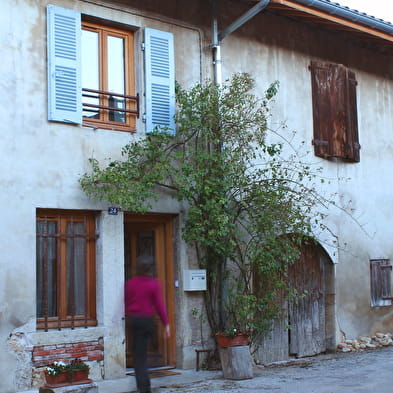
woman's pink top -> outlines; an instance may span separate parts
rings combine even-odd
[[[161,319],[164,325],[168,325],[168,318],[165,305],[161,294],[161,290],[158,278],[143,276],[136,276],[126,282],[125,287],[125,313],[127,316],[148,317],[152,317],[155,311],[157,312]]]

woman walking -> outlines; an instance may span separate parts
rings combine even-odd
[[[140,393],[151,393],[150,380],[148,373],[147,356],[148,341],[152,335],[154,327],[154,322],[153,317],[155,312],[158,314],[165,327],[165,335],[167,339],[170,335],[170,330],[167,313],[163,298],[161,292],[159,279],[153,277],[154,263],[154,258],[151,256],[139,256],[136,261],[136,276],[127,281],[125,285],[125,312],[126,316],[129,320],[132,332],[132,344],[134,360],[134,364],[137,387]]]

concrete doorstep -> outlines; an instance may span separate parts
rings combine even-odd
[[[93,382],[94,383],[75,385],[71,385],[59,387],[40,387],[39,392],[40,393],[98,393],[98,388],[97,384]]]

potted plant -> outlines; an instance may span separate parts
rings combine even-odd
[[[226,348],[230,347],[239,346],[249,345],[250,341],[249,332],[243,332],[241,329],[233,328],[224,331],[220,333],[216,333],[215,336],[217,345],[222,348]]]
[[[67,383],[67,373],[66,366],[67,366],[64,362],[60,361],[59,362],[55,362],[51,364],[44,369],[45,378],[47,386],[48,385],[58,385]]]
[[[256,284],[251,286],[252,278],[252,272],[241,272],[241,280],[238,276],[239,273],[235,273],[227,279],[228,291],[228,295],[223,305],[224,312],[222,320],[223,322],[223,328],[215,334],[216,341],[218,346],[223,347],[246,345],[251,345],[250,351],[255,350],[254,345],[263,337],[268,333],[271,327],[271,321],[274,317],[277,310],[277,305],[275,301],[270,301],[264,297],[259,295],[257,290],[260,287]],[[242,266],[238,266],[238,271],[242,270]]]
[[[236,328],[232,328],[215,335],[222,369],[225,378],[232,379],[248,379],[253,377],[253,364],[249,346],[250,340],[249,333]]]
[[[44,369],[45,378],[46,382],[46,386],[51,387],[56,387],[69,385],[76,384],[83,384],[92,382],[88,377],[90,367],[85,363],[79,359],[73,359],[70,363],[66,363],[61,361],[52,363]]]
[[[270,322],[269,317],[273,316],[274,309],[273,304],[262,303],[260,298],[253,294],[251,286],[245,286],[243,281],[238,280],[236,275],[228,279],[228,295],[223,306],[225,312],[223,316],[223,321],[224,327],[231,326],[231,327],[224,329],[215,335],[217,345],[224,377],[230,379],[247,379],[253,377],[253,363],[251,355],[253,348],[253,342],[268,332],[270,327]]]
[[[78,382],[83,381],[88,379],[89,371],[89,366],[85,363],[79,359],[75,359],[70,362],[68,366],[68,378],[70,382]]]

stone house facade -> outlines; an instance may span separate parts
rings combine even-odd
[[[127,329],[123,316],[123,284],[132,273],[136,255],[141,251],[155,253],[174,334],[168,342],[161,341],[159,328],[152,349],[152,365],[195,368],[195,349],[200,345],[197,321],[192,317],[191,310],[202,305],[201,291],[184,287],[184,277],[198,267],[195,257],[180,238],[185,207],[164,196],[143,216],[88,199],[79,186],[79,177],[89,169],[88,158],[119,158],[122,145],[142,137],[157,125],[173,127],[175,80],[186,88],[210,78],[223,82],[235,72],[247,72],[256,79],[257,90],[263,91],[275,79],[281,86],[273,108],[272,129],[285,122],[288,136],[296,129],[295,144],[304,141],[304,156],[313,164],[323,166],[324,174],[331,181],[320,191],[336,195],[338,208],[329,210],[325,221],[332,232],[315,232],[320,245],[303,250],[302,269],[292,272],[294,280],[309,294],[301,308],[291,307],[255,356],[260,363],[334,350],[341,339],[393,330],[391,279],[393,202],[391,169],[393,146],[393,25],[326,0],[214,1],[189,0],[186,6],[175,1],[137,0],[4,0],[0,16],[1,76],[2,186],[2,213],[0,312],[0,392],[8,393],[35,391],[42,382],[42,367],[55,360],[82,358],[91,365],[91,376],[96,382],[123,379],[127,368],[132,366]]]

